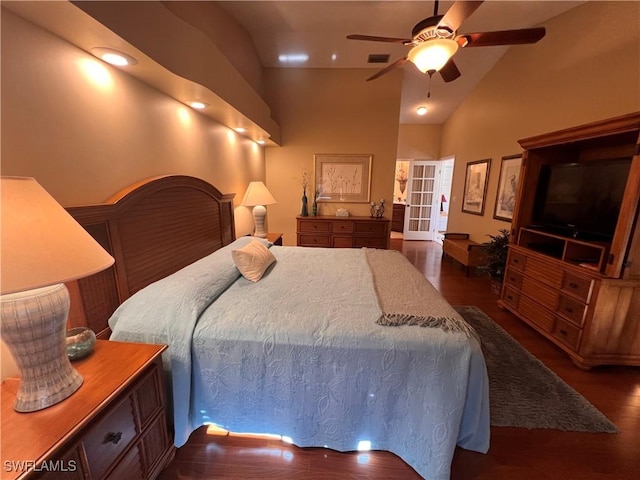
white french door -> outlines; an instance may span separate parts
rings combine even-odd
[[[438,195],[439,183],[439,161],[411,161],[407,186],[408,190],[406,203],[403,239],[408,240],[434,240],[436,236],[439,216],[439,199]]]

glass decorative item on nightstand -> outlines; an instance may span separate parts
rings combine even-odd
[[[96,341],[95,333],[91,329],[84,327],[75,327],[66,331],[66,345],[68,358],[73,361],[78,359],[83,358],[92,352]]]

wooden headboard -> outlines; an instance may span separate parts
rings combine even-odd
[[[233,207],[233,194],[223,194],[207,182],[194,177],[178,175],[151,178],[133,185],[119,192],[103,204],[69,207],[67,211],[115,258],[115,266],[97,274],[67,285],[70,291],[72,308],[68,323],[73,326],[85,325],[94,330],[101,339],[110,335],[107,322],[111,315],[122,302],[139,290],[232,242],[235,238]]]

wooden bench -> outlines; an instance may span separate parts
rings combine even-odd
[[[445,233],[443,244],[443,257],[446,255],[453,258],[465,266],[465,276],[469,274],[469,267],[476,267],[486,265],[484,247],[479,243],[469,240],[469,234],[463,233]]]

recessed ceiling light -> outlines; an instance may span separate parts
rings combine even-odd
[[[235,131],[239,133],[242,133],[246,132],[246,129],[242,127],[238,127],[234,129]]]
[[[417,108],[416,113],[421,116],[425,115],[427,112],[427,107],[425,106],[421,106]]]
[[[301,53],[303,54],[283,54],[279,55],[279,61],[282,63],[304,63],[308,61],[309,57],[307,54]]]
[[[117,66],[124,66],[137,64],[137,60],[133,57],[117,50],[106,48],[99,47],[91,49],[91,53],[100,58],[104,61],[112,65]]]
[[[188,102],[188,105],[195,109],[203,109],[207,107],[207,104],[203,102],[197,101],[190,101],[192,102]]]

